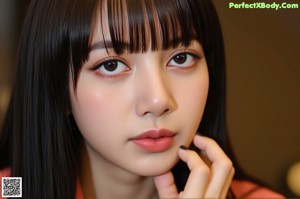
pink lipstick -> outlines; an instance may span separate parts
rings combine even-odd
[[[143,133],[137,136],[130,139],[131,141],[139,147],[148,152],[156,153],[165,151],[166,150],[171,147],[174,137],[177,134],[169,130],[163,129],[159,129],[161,130],[150,130]]]

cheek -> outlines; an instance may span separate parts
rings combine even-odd
[[[100,138],[100,136],[108,136],[112,134],[110,132],[108,135],[107,131],[110,131],[116,127],[116,122],[120,121],[120,117],[121,113],[124,108],[124,104],[121,100],[121,98],[116,96],[119,91],[115,89],[102,88],[98,81],[92,78],[88,79],[84,79],[84,77],[78,81],[76,92],[77,90],[76,96],[73,94],[71,99],[72,103],[72,109],[74,117],[80,130],[84,137],[89,140],[93,140],[95,138]]]
[[[180,139],[184,140],[185,144],[189,145],[191,142],[198,128],[201,121],[205,106],[208,93],[209,83],[208,72],[206,68],[198,73],[197,76],[192,77],[187,80],[182,82],[181,84],[177,86],[176,98],[178,105],[178,109],[177,120],[183,122],[180,122],[184,133],[183,137]]]
[[[180,90],[181,90],[180,95],[179,93],[177,99],[183,104],[182,107],[187,109],[187,111],[196,112],[202,113],[202,109],[205,105],[208,92],[208,77],[204,74],[202,77],[186,83],[186,85],[183,85]]]
[[[206,103],[207,95],[208,97],[209,81],[209,76],[206,61],[203,62],[203,67],[201,68],[199,76],[195,78],[193,82],[191,82],[190,88],[187,94],[189,99],[186,98],[186,100],[190,100],[190,105],[189,107],[191,112],[195,113],[195,117],[199,120],[198,123],[199,123],[202,117]]]
[[[76,96],[77,97],[72,99],[72,107],[74,116],[79,126],[86,126],[83,124],[90,124],[88,125],[95,123],[95,121],[101,121],[105,118],[103,114],[107,108],[108,107],[104,105],[108,103],[107,102],[106,98],[102,95],[104,94],[97,92],[97,90],[92,87],[81,85],[83,84],[78,84]]]

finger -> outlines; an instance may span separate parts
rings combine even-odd
[[[226,198],[227,194],[231,184],[235,171],[235,170],[233,167],[232,169],[223,188],[222,192],[221,190],[220,198]]]
[[[205,191],[207,187],[207,182],[209,178],[210,171],[206,164],[203,162],[199,155],[199,154],[194,151],[180,148],[178,153],[180,158],[185,162],[186,162],[190,170],[191,171],[188,179],[183,192],[180,195],[180,197],[185,198],[202,198],[204,195]]]
[[[154,181],[156,188],[157,189],[159,198],[177,198],[178,194],[178,192],[175,183],[173,174],[171,172],[167,172],[167,173],[157,176],[154,177]]]
[[[205,197],[210,198],[217,198],[220,196],[224,186],[227,182],[229,178],[231,171],[233,167],[231,161],[226,155],[215,141],[209,138],[201,136],[196,136],[194,140],[194,144],[202,150],[207,156],[207,157],[211,162],[211,178],[205,194]]]
[[[208,158],[205,152],[201,151],[200,151],[199,155],[203,162],[210,168],[212,163]]]
[[[232,177],[230,175],[233,168],[231,162],[225,159],[226,160],[221,160],[220,162],[216,163],[212,163],[211,170],[211,179],[208,186],[207,190],[205,194],[205,197],[210,198],[217,198],[220,196],[224,186],[225,185],[227,181],[231,181]]]
[[[211,162],[215,162],[219,160],[220,158],[227,157],[226,155],[216,142],[212,139],[204,136],[197,135],[194,137],[193,144],[203,151],[201,152],[206,155]]]

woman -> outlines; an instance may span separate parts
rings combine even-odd
[[[232,164],[233,156],[230,152],[225,130],[225,69],[222,36],[217,16],[211,0],[153,0],[146,1],[92,0],[88,1],[72,0],[65,1],[55,0],[33,0],[30,5],[24,27],[20,46],[16,81],[1,135],[1,163],[2,175],[23,177],[23,198],[39,197],[44,198],[158,198],[225,198],[230,186],[234,171]]]

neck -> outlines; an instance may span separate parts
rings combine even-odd
[[[125,198],[157,198],[157,194],[152,177],[146,177],[137,175],[123,169],[112,163],[101,156],[96,152],[86,143],[82,154],[82,162],[80,174],[80,180],[82,185],[83,197],[86,198]]]

